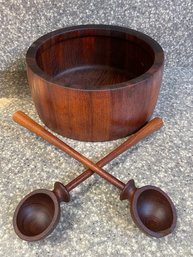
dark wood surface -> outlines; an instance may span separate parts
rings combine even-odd
[[[103,178],[112,184],[116,187],[121,190],[124,188],[125,184],[95,164],[87,158],[65,143],[51,133],[39,124],[37,123],[24,113],[19,111],[20,112],[16,112],[13,116],[13,120],[15,121],[24,127],[38,135],[43,138],[50,143],[54,145],[72,157],[79,161],[84,165],[88,167],[98,174]]]
[[[14,229],[16,233],[22,240],[29,241],[37,241],[44,238],[54,230],[59,221],[60,217],[60,209],[59,200],[55,194],[55,193],[49,190],[45,189],[39,189],[33,191],[24,197],[19,203],[14,213],[13,222]]]
[[[163,237],[173,232],[176,226],[177,218],[176,209],[172,201],[168,195],[163,191],[159,188],[151,185],[144,186],[140,188],[136,188],[135,183],[133,179],[130,179],[127,183],[122,191],[120,195],[121,200],[130,200],[130,210],[132,218],[136,225],[144,232],[148,235],[158,238]]]
[[[142,127],[150,118],[156,105],[161,83],[163,68],[164,56],[162,48],[151,38],[143,34],[130,29],[115,26],[95,25],[84,25],[57,30],[42,37],[32,44],[27,53],[26,58],[28,77],[33,99],[38,113],[44,124],[54,131],[64,136],[75,139],[89,141],[100,141],[111,140],[127,136]]]
[[[52,230],[54,229],[58,222],[60,213],[59,202],[63,201],[67,203],[70,199],[70,195],[69,192],[74,188],[84,181],[93,174],[92,170],[88,169],[81,174],[66,185],[64,185],[58,182],[55,183],[53,193],[48,190],[41,189],[41,194],[39,190],[34,191],[21,200],[15,211],[14,216],[13,222],[15,231],[20,238],[27,241],[34,241],[42,239],[51,233]],[[136,144],[145,137],[160,129],[163,125],[162,118],[155,118],[134,134],[118,147],[98,162],[97,164],[100,168],[103,166],[135,144]],[[19,111],[13,114],[13,119],[14,121],[30,130],[56,146],[60,147],[61,144],[58,144],[58,139],[57,139],[48,133],[40,126],[32,120],[26,115],[23,112]],[[39,218],[40,214],[42,216],[41,223]],[[47,199],[45,205],[43,200]],[[44,131],[46,133],[41,133]],[[36,202],[34,205],[34,201]]]
[[[159,238],[167,235],[173,231],[176,225],[176,210],[173,203],[167,194],[160,189],[151,185],[140,188],[136,188],[133,180],[131,180],[126,184],[125,184],[104,170],[68,145],[63,142],[44,128],[38,124],[22,112],[18,112],[13,115],[13,119],[21,125],[40,136],[62,150],[94,171],[103,178],[121,190],[120,200],[128,199],[131,204],[131,214],[134,221],[139,228],[147,234]],[[16,226],[16,232],[23,233],[22,231],[18,232],[19,230],[17,220],[20,220],[19,213],[24,208],[29,210],[31,204],[30,200],[28,205],[22,200],[14,215],[14,226]],[[52,223],[53,209],[49,220],[49,215],[46,215],[45,221],[40,227],[40,235],[45,232],[41,230],[47,225],[48,229],[55,227],[56,223]],[[65,198],[61,192],[63,187],[57,186],[58,190],[55,190],[59,199]],[[133,137],[134,141],[140,138],[144,134],[139,132],[138,138],[136,132],[136,137]],[[22,219],[25,220],[25,216],[21,212]],[[43,205],[43,213],[45,213],[45,205]],[[30,217],[29,224],[33,223]],[[25,225],[31,229],[31,225]],[[67,188],[65,187],[65,196],[66,194]],[[34,220],[36,220],[34,209]],[[52,225],[48,224],[48,219]],[[36,239],[38,235],[38,231],[35,237]],[[150,129],[155,122],[148,128]],[[19,219],[15,218],[17,215]],[[34,236],[32,231],[32,238]],[[120,148],[116,151],[119,152]],[[48,212],[50,211],[48,207]]]

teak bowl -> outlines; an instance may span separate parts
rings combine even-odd
[[[104,25],[82,25],[62,29],[46,34],[33,43],[28,50],[26,58],[28,77],[32,95],[38,114],[47,127],[56,132],[64,136],[75,139],[86,141],[101,141],[112,140],[124,137],[134,132],[144,125],[150,118],[154,110],[157,100],[160,88],[162,76],[164,59],[164,54],[160,45],[148,36],[128,28]]]

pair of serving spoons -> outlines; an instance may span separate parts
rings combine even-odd
[[[142,231],[151,236],[159,238],[170,234],[174,229],[176,225],[176,210],[173,203],[167,194],[157,187],[149,185],[137,189],[133,179],[129,180],[126,184],[113,176],[100,167],[102,167],[132,146],[136,144],[141,140],[159,129],[163,126],[163,121],[159,118],[155,118],[138,131],[132,135],[122,144],[98,162],[95,164],[59,139],[34,121],[21,111],[17,111],[13,116],[14,121],[41,137],[65,152],[86,166],[90,168],[84,172],[65,186],[61,182],[56,182],[53,191],[45,189],[39,189],[32,192],[27,195],[21,200],[16,209],[14,214],[13,223],[16,234],[22,239],[28,241],[36,241],[44,238],[50,234],[54,229],[59,221],[60,215],[60,201],[68,202],[70,199],[70,191],[89,177],[95,172],[100,176],[116,187],[121,190],[120,199],[123,200],[128,199],[130,203],[130,209],[131,215],[135,223]]]

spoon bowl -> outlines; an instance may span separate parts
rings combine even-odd
[[[15,231],[20,238],[26,240],[30,238],[30,241],[34,241],[39,240],[40,237],[42,239],[52,232],[52,228],[54,228],[59,219],[60,215],[60,209],[58,201],[54,193],[51,191],[44,189],[39,189],[41,190],[36,190],[32,192],[22,199],[19,204],[14,214],[14,227]]]
[[[142,231],[151,236],[158,238],[165,236],[171,233],[174,229],[176,225],[177,218],[176,211],[175,207],[169,196],[163,191],[159,188],[154,186],[148,185],[140,188],[136,188],[133,178],[127,182],[127,183],[121,193],[120,198],[122,200],[129,200],[130,204],[130,210],[132,218],[135,223]]]
[[[173,203],[167,194],[157,187],[151,186],[145,186],[136,190],[131,203],[130,209],[132,217],[137,226],[147,234],[157,238],[165,236],[171,233],[174,229],[176,225],[176,210]]]
[[[84,156],[49,132],[23,113],[20,112],[14,115],[14,120],[23,126],[34,132],[38,135],[45,139],[88,167],[114,186],[121,190],[120,199],[122,200],[126,199],[130,201],[131,205],[131,212],[133,220],[139,228],[150,236],[159,237],[165,236],[173,231],[176,225],[176,210],[170,198],[159,188],[152,186],[147,186],[137,189],[135,186],[134,180],[131,180],[126,184],[121,181],[107,172],[99,166],[95,164]],[[28,197],[20,203],[14,217],[14,222],[15,230],[18,235],[25,233],[23,239],[28,236],[27,240],[32,241],[41,239],[53,230],[56,225],[56,220],[58,223],[58,219],[60,211],[59,207],[55,210],[51,207],[47,208],[43,197],[40,193],[40,208],[37,200],[37,196],[32,198]],[[83,177],[79,176],[72,184],[64,186],[60,183],[56,182],[53,192],[48,193],[52,200],[55,199],[59,202],[62,201],[68,202],[70,200],[69,191],[81,181]],[[143,128],[139,134],[135,134],[130,142],[131,144],[143,136],[146,129],[150,133],[152,126],[156,121]],[[112,153],[111,157],[123,151],[124,146],[116,149],[116,153]],[[33,222],[38,225],[39,221],[41,223],[39,229],[32,230]],[[32,207],[32,218],[30,217],[24,218],[30,209]],[[36,216],[36,209],[38,209],[38,219]],[[52,193],[56,194],[56,198],[52,197]],[[19,219],[17,214],[20,213],[21,217]],[[33,240],[30,240],[29,235],[31,235]],[[43,216],[42,221],[39,217]],[[17,229],[21,230],[17,233]],[[52,207],[55,204],[53,201]],[[47,190],[42,192],[47,192]]]
[[[30,193],[21,200],[16,209],[14,214],[13,221],[14,229],[17,235],[22,239],[28,241],[36,241],[44,238],[50,234],[54,229],[58,223],[60,218],[60,202],[65,200],[65,202],[69,201],[68,197],[68,193],[66,193],[65,187],[61,183],[57,182],[55,184],[54,190],[52,191],[46,189],[42,189],[36,190]]]

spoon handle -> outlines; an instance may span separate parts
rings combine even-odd
[[[20,111],[19,111],[13,114],[13,120],[22,126],[41,137],[62,150],[82,163],[94,171],[99,175],[115,186],[121,190],[123,190],[125,184],[95,164],[66,144],[47,130],[45,128],[38,124],[24,113]],[[129,138],[129,144],[125,142],[111,153],[110,156],[107,161],[114,158],[118,155],[123,152],[122,148],[126,150],[129,146],[131,146],[143,138],[146,133],[148,133],[149,134],[163,126],[163,121],[159,118],[155,118],[139,131]]]
[[[50,132],[42,126],[33,120],[27,115],[21,111],[17,111],[17,112],[13,114],[13,120],[30,131],[41,137],[47,141],[63,151],[94,171],[100,176],[116,187],[122,191],[125,185],[125,184],[101,168],[96,165],[91,161],[81,154],[65,143],[55,136]]]
[[[143,127],[133,134],[124,142],[119,146],[96,163],[97,166],[102,167],[113,160],[114,159],[133,146],[146,137],[152,134],[160,129],[164,124],[162,119],[158,117],[155,117],[150,121]],[[87,169],[77,177],[71,181],[66,185],[64,186],[66,187],[68,191],[70,191],[76,187],[88,178],[95,172],[91,171],[93,170]]]

